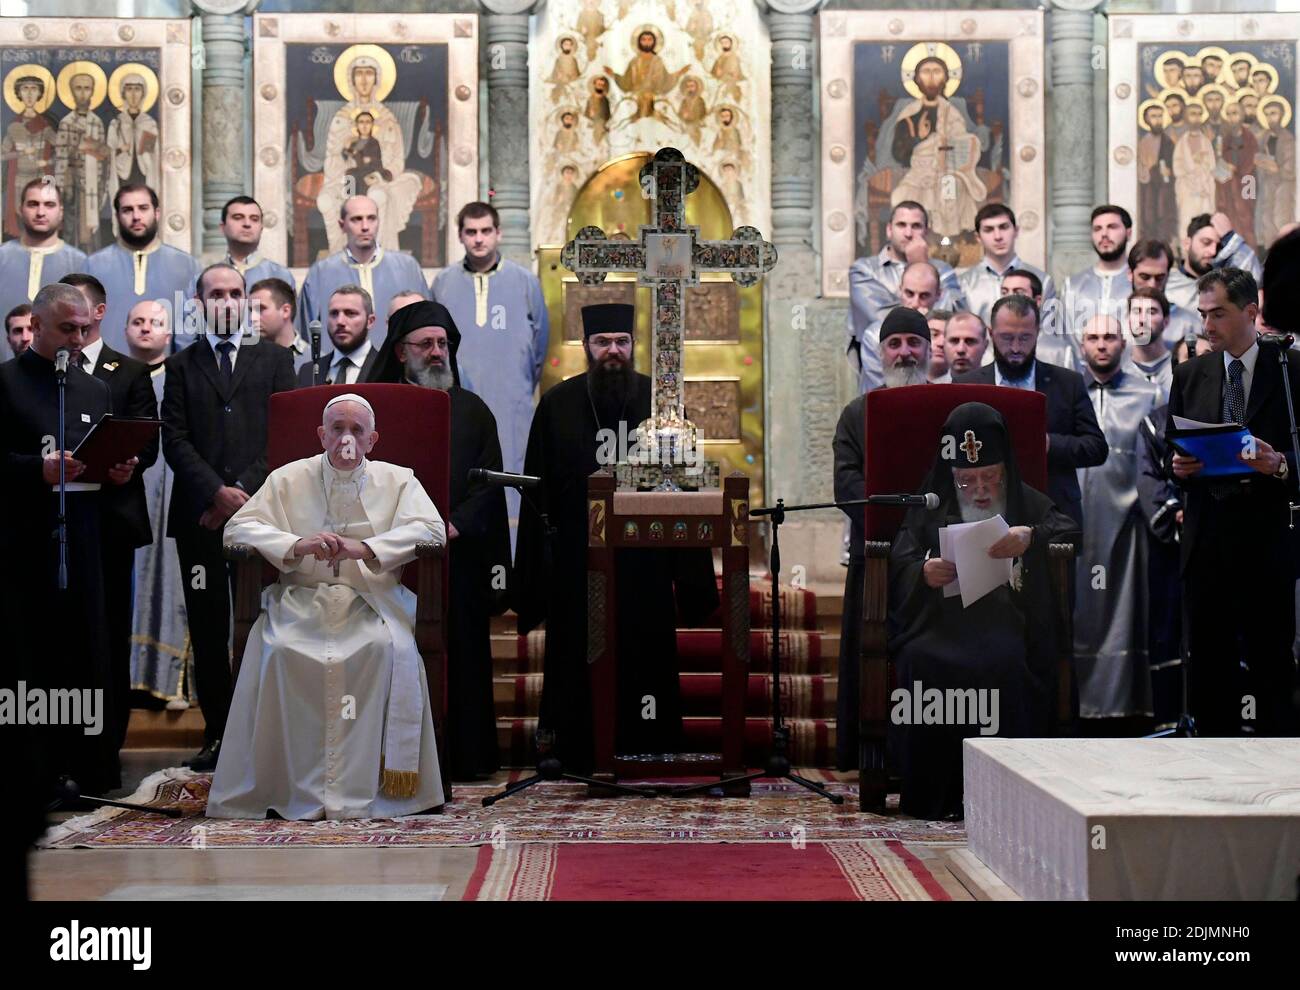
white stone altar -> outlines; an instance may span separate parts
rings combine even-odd
[[[1296,899],[1300,867],[1300,739],[1167,739],[966,739],[964,746],[965,810],[969,849],[1017,893],[1028,899],[1101,900],[1201,900]]]

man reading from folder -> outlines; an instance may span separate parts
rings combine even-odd
[[[1200,459],[1173,452],[1171,470],[1184,489],[1184,524],[1181,540],[1181,566],[1188,623],[1188,705],[1200,735],[1239,735],[1246,726],[1256,735],[1286,735],[1295,732],[1292,698],[1296,672],[1291,650],[1295,627],[1293,592],[1294,574],[1289,547],[1290,500],[1296,496],[1296,464],[1291,463],[1290,427],[1278,345],[1257,338],[1258,291],[1255,279],[1245,270],[1225,268],[1209,272],[1198,281],[1198,308],[1213,350],[1175,367],[1169,407],[1171,425],[1177,416],[1205,423],[1241,423],[1251,434],[1238,457],[1250,471],[1226,477],[1199,477],[1207,468]],[[1300,408],[1300,360],[1294,352],[1286,352],[1293,403]]]

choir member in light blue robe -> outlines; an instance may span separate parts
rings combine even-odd
[[[307,338],[309,324],[314,320],[325,321],[330,296],[340,285],[357,284],[367,290],[373,300],[388,300],[401,291],[414,291],[427,298],[425,277],[416,259],[405,252],[386,251],[378,246],[378,209],[373,200],[364,196],[354,196],[345,201],[339,222],[347,237],[347,243],[342,251],[315,262],[309,270],[300,292],[297,320],[300,334]],[[387,334],[387,316],[377,307],[375,323],[370,332],[373,347],[380,348]]]
[[[1097,263],[1068,277],[1059,292],[1056,306],[1045,306],[1042,327],[1044,335],[1062,337],[1070,344],[1076,356],[1074,367],[1082,363],[1078,357],[1079,339],[1083,325],[1095,315],[1105,315],[1123,319],[1126,301],[1133,285],[1125,259],[1132,230],[1132,219],[1127,210],[1112,204],[1106,204],[1093,209],[1090,223],[1092,248],[1097,255]]]
[[[107,308],[101,326],[101,335],[109,347],[122,352],[128,351],[125,330],[127,315],[136,303],[146,299],[162,302],[169,307],[176,348],[186,346],[192,338],[183,332],[186,300],[192,298],[194,283],[201,269],[199,261],[188,253],[162,243],[158,238],[157,196],[149,187],[128,185],[120,188],[115,198],[120,240],[94,253],[88,260],[86,270],[103,284],[107,292]]]
[[[237,196],[228,201],[223,208],[221,228],[227,243],[227,252],[223,261],[241,273],[248,287],[267,278],[283,279],[296,293],[296,280],[288,268],[261,255],[259,248],[263,230],[262,211],[256,200],[247,196]]]
[[[848,360],[861,377],[864,370],[862,348],[865,334],[882,321],[888,309],[901,303],[900,290],[902,275],[909,262],[908,253],[924,243],[929,230],[929,215],[922,205],[913,201],[903,201],[893,206],[886,230],[888,241],[877,255],[857,259],[849,269],[850,306],[848,316]],[[967,308],[956,273],[951,266],[939,259],[928,259],[940,275],[941,295],[937,307],[954,311]]]
[[[1055,289],[1051,277],[1044,271],[1023,261],[1014,249],[1019,228],[1013,211],[1003,203],[982,206],[975,216],[975,232],[984,252],[979,261],[958,274],[958,282],[968,310],[977,314],[987,325],[993,305],[1002,294],[1001,283],[1007,273],[1014,270],[1030,271],[1040,280],[1042,300],[1052,300],[1055,296]],[[1044,304],[1039,301],[1040,312]]]
[[[531,271],[501,256],[497,248],[500,233],[495,211],[488,204],[476,203],[463,207],[458,218],[460,241],[467,251],[461,263],[444,267],[431,284],[431,298],[448,309],[462,335],[457,359],[462,386],[485,401],[497,421],[504,471],[521,472],[534,410],[534,395],[539,383],[549,340],[548,314],[539,281]],[[513,543],[521,497],[515,489],[506,489],[507,501]]]
[[[1195,312],[1197,301],[1196,283],[1200,276],[1216,268],[1233,267],[1247,271],[1259,282],[1262,277],[1262,269],[1256,254],[1247,242],[1235,231],[1228,230],[1225,234],[1215,227],[1208,216],[1193,218],[1190,232],[1183,239],[1184,262],[1170,273],[1165,291],[1170,302],[1190,312]]]
[[[58,235],[63,219],[63,212],[57,187],[53,184],[36,181],[22,191],[18,211],[25,234],[20,238],[0,243],[0,317],[22,303],[30,304],[36,293],[44,285],[59,281],[65,274],[85,270],[86,256],[82,251],[63,242]],[[14,356],[6,340],[0,338],[0,362]]]
[[[1196,300],[1194,295],[1190,309],[1179,305],[1167,295],[1167,286],[1172,279],[1174,260],[1172,251],[1167,244],[1157,239],[1144,239],[1135,244],[1128,255],[1128,262],[1132,291],[1142,288],[1153,289],[1163,294],[1169,306],[1169,312],[1163,323],[1162,335],[1167,346],[1172,349],[1182,340],[1196,337],[1202,331],[1202,322],[1195,306]]]
[[[174,539],[166,535],[174,471],[161,456],[144,474],[148,512],[153,534],[153,544],[136,549],[134,603],[130,660],[131,687],[166,702],[168,708],[183,709],[196,702],[193,672],[193,653],[188,634],[180,567]],[[169,350],[170,337],[165,310],[138,303],[128,315],[127,335],[130,357],[150,365],[155,398],[160,405],[166,376],[164,360]]]

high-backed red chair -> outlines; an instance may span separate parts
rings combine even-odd
[[[321,422],[325,403],[338,394],[357,393],[373,406],[380,439],[368,457],[411,468],[445,521],[449,518],[450,404],[446,392],[400,384],[353,384],[315,387],[273,394],[269,408],[268,470],[323,452],[316,431]],[[448,592],[447,559],[444,547],[430,543],[417,544],[417,561],[403,573],[403,583],[418,596],[414,637],[425,666],[445,795],[449,801],[451,794],[444,738],[446,715],[446,642],[444,621]],[[225,548],[226,557],[236,562],[233,671],[236,681],[249,633],[261,610],[261,589],[276,580],[278,572],[250,546],[229,543]]]
[[[999,411],[1007,422],[1022,481],[1040,491],[1046,491],[1046,398],[1040,392],[996,386],[946,384],[874,390],[865,402],[865,494],[917,493],[933,464],[944,422],[955,407],[968,402],[982,402]],[[891,782],[886,757],[889,699],[896,675],[886,650],[887,583],[889,550],[902,522],[905,510],[899,507],[869,506],[865,508],[866,565],[860,662],[859,799],[860,810],[882,812]],[[1052,544],[1049,549],[1053,590],[1060,614],[1058,717],[1068,723],[1071,707],[1072,608],[1069,599],[1069,569],[1075,551],[1072,544]]]

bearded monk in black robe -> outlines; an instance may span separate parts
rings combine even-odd
[[[599,467],[600,430],[612,431],[603,438],[630,435],[650,414],[651,378],[633,371],[634,306],[610,303],[582,309],[588,370],[553,387],[541,398],[530,432],[523,473],[543,479],[532,498],[556,530],[549,546],[540,517],[525,504],[521,509],[516,558],[515,604],[521,634],[546,621],[545,671],[539,730],[554,737],[555,753],[572,773],[590,771],[593,761],[592,701],[587,653],[587,481]],[[699,624],[718,607],[717,590],[709,550],[619,550],[616,555],[618,638],[616,749],[621,754],[661,754],[680,751],[681,710],[676,651],[674,587],[684,623]]]
[[[447,391],[450,401],[451,427],[448,522],[449,582],[446,753],[441,755],[453,780],[472,780],[488,776],[500,767],[494,703],[490,629],[491,617],[505,610],[511,560],[505,490],[467,478],[473,468],[502,471],[502,456],[495,417],[482,398],[461,386],[456,356],[462,337],[449,311],[440,304],[421,300],[395,311],[389,320],[388,335],[374,368],[372,381],[406,383]]]

